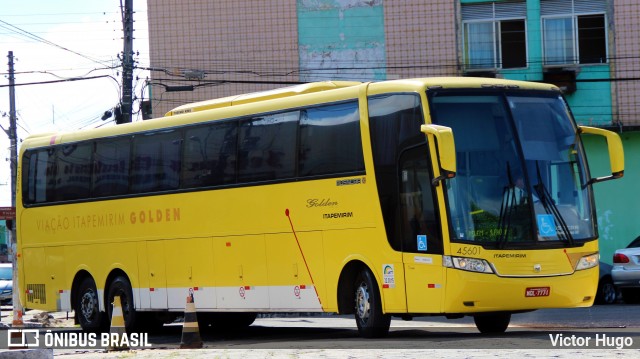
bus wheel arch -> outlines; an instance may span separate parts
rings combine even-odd
[[[355,300],[355,281],[357,276],[363,269],[368,267],[362,262],[354,260],[348,263],[342,270],[338,283],[337,297],[338,307],[338,312],[341,314],[355,314],[355,308],[353,304]]]
[[[89,332],[99,332],[104,328],[106,321],[104,313],[100,311],[100,301],[95,281],[89,272],[82,270],[77,273],[72,284],[71,299],[71,305],[75,312],[75,319],[81,326],[84,331]]]
[[[129,333],[137,324],[137,319],[138,315],[135,309],[135,300],[133,294],[133,289],[128,275],[122,269],[114,269],[107,278],[105,286],[104,299],[104,303],[106,310],[106,317],[110,323],[112,317],[114,297],[116,296],[120,296],[122,312],[126,329]]]
[[[387,335],[389,329],[391,316],[382,312],[382,295],[377,281],[373,273],[368,266],[361,262],[357,261],[353,261],[346,265],[340,276],[338,292],[338,305],[340,313],[352,314],[353,312],[360,335],[367,338],[379,338]]]

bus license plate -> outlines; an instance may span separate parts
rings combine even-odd
[[[529,287],[531,288],[526,288],[525,295],[527,297],[536,297],[549,296],[550,294],[550,287]]]

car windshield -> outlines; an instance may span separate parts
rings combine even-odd
[[[453,236],[452,240],[493,243],[499,246],[545,242],[564,243],[572,246],[575,241],[595,238],[590,190],[586,183],[584,156],[576,131],[564,101],[559,94],[543,92],[468,92],[439,90],[430,94],[433,122],[452,128],[455,140],[457,163],[457,177],[445,181]]]
[[[0,280],[12,280],[12,268],[10,267],[0,267]]]
[[[630,243],[627,247],[628,248],[639,248],[640,246],[640,237],[638,237]]]

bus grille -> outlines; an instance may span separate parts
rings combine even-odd
[[[27,284],[27,302],[37,303],[42,304],[46,304],[46,295],[45,284]]]

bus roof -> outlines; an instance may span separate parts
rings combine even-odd
[[[217,109],[221,110],[226,109],[230,110],[234,107],[240,105],[252,106],[288,98],[294,98],[300,95],[307,95],[324,92],[337,94],[337,91],[358,91],[358,86],[367,86],[366,95],[375,95],[394,92],[421,92],[429,89],[446,88],[494,88],[560,91],[558,87],[549,84],[510,80],[486,78],[458,77],[435,77],[394,80],[366,83],[351,81],[327,81],[304,84],[266,91],[245,94],[182,105],[168,112],[166,116],[172,118],[163,122],[162,118],[114,126],[78,131],[36,134],[28,136],[22,144],[21,149],[71,142],[91,138],[97,138],[135,132],[152,130],[189,123],[195,119],[185,118],[178,115]]]
[[[558,87],[552,84],[524,81],[489,78],[469,77],[434,77],[430,78],[424,78],[406,79],[376,82],[370,84],[367,94],[374,94],[394,91],[399,90],[407,91],[409,90],[420,91],[439,88],[447,89],[464,88],[494,88],[517,89],[556,91],[561,91]]]
[[[175,108],[166,113],[165,116],[169,116],[231,106],[299,95],[361,85],[361,82],[353,81],[322,81],[292,86],[271,90],[238,95],[186,104]],[[418,89],[438,87],[447,88],[471,88],[494,87],[548,90],[560,90],[554,85],[522,81],[485,78],[461,77],[433,77],[375,82],[371,83],[372,87],[383,91],[387,91],[397,86],[407,90],[407,86]]]
[[[175,108],[166,113],[165,116],[169,116],[212,109],[242,104],[292,96],[323,91],[359,85],[362,82],[352,81],[322,81],[292,86],[271,90],[244,94],[221,98],[186,104]]]

